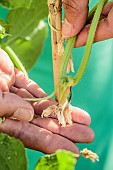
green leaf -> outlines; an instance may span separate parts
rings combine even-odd
[[[38,25],[40,21],[41,20],[48,16],[48,10],[46,2],[46,0],[44,1],[37,0],[33,0],[32,4],[30,9],[22,8],[10,10],[7,17],[7,23],[10,23],[11,25],[10,29],[9,30],[9,34],[13,35],[11,36],[13,37],[8,38],[6,42],[7,42],[8,45],[15,40],[19,38],[23,38],[27,40],[27,38],[31,36],[32,32],[34,32]]]
[[[0,0],[0,4],[5,7],[8,8],[15,8],[24,7],[28,7],[26,8],[30,7],[32,0]]]
[[[47,1],[45,0],[42,1],[38,0],[33,0],[30,8],[29,9],[23,8],[14,9],[9,11],[9,13],[7,17],[7,24],[8,22],[11,26],[9,29],[9,34],[13,35],[12,36],[7,38],[5,42],[5,45],[7,45],[11,47],[14,51],[25,67],[25,69],[29,70],[36,61],[41,52],[43,45],[45,39],[47,34],[47,27],[43,20],[46,16],[47,18],[48,12]]]
[[[9,135],[3,134],[1,132],[0,137],[0,170],[27,170],[27,160],[24,147],[22,143],[18,140],[12,137],[7,136]]]
[[[79,156],[69,151],[63,150],[57,150],[55,154],[47,155],[41,158],[38,162],[35,168],[35,170],[54,170],[52,169],[57,170],[74,170],[75,166],[77,162],[76,156],[77,157]]]
[[[34,65],[37,60],[37,59],[40,54],[41,53],[45,38],[47,34],[47,26],[45,22],[44,21],[40,21],[39,25],[35,29],[31,36],[28,37],[29,40],[21,39],[23,38],[15,40],[10,46],[14,51],[19,58],[22,63],[24,66],[26,70],[28,70]]]

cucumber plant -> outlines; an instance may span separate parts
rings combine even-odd
[[[30,101],[35,101],[48,99],[54,96],[58,104],[51,106],[42,112],[42,117],[43,117],[53,113],[57,116],[59,122],[62,126],[66,126],[66,124],[72,124],[71,112],[70,108],[70,104],[72,96],[72,87],[78,84],[82,78],[86,69],[88,63],[95,34],[100,17],[103,7],[108,0],[100,0],[88,14],[87,23],[92,21],[87,40],[86,46],[82,60],[79,68],[77,72],[74,77],[68,76],[67,73],[71,69],[73,72],[73,66],[71,54],[77,39],[77,36],[72,38],[64,39],[61,33],[62,27],[62,8],[63,4],[62,0],[48,0],[49,15],[47,7],[42,9],[40,6],[46,6],[46,1],[28,0],[22,0],[13,2],[13,1],[4,0],[0,2],[0,4],[10,9],[9,10],[6,24],[1,18],[0,23],[0,34],[1,42],[1,46],[9,55],[15,66],[21,70],[27,75],[26,69],[28,70],[36,61],[38,54],[39,56],[40,50],[38,52],[34,52],[37,46],[36,42],[41,40],[41,47],[39,44],[38,49],[42,49],[43,42],[46,36],[47,31],[47,27],[43,19],[48,16],[48,22],[50,26],[51,30],[52,54],[53,61],[54,81],[54,91],[48,96],[44,98],[25,98],[25,100]],[[58,164],[56,164],[56,169],[58,169],[59,162],[61,161],[61,155],[66,154],[75,160],[79,156],[68,153],[64,151],[60,151],[53,155],[46,156],[43,160],[48,162],[52,160],[58,161]],[[97,155],[86,149],[83,149],[80,153],[86,157],[94,161],[99,159]],[[33,50],[35,58],[32,58],[32,62],[30,64],[29,59],[31,62],[29,55]],[[42,164],[40,160],[38,165],[37,163],[36,169],[39,169],[41,165],[42,165],[41,169],[46,165]],[[17,19],[20,14],[22,20],[18,20],[18,23],[16,23]],[[33,14],[33,19],[30,23],[29,19]],[[23,56],[28,56],[28,57],[23,60]],[[37,17],[37,11],[41,14]],[[75,161],[72,165],[73,165],[77,162]],[[71,170],[74,168],[72,167],[69,169]],[[25,27],[21,24],[24,23]],[[63,166],[61,166],[62,170],[63,170]],[[22,17],[27,16],[29,17]],[[25,69],[24,65],[25,63]]]
[[[50,18],[49,24],[51,28],[52,50],[53,65],[54,79],[54,92],[49,96],[45,98],[26,99],[26,100],[31,101],[35,101],[48,99],[55,95],[55,98],[58,103],[59,104],[55,106],[51,106],[42,112],[42,118],[43,116],[47,117],[47,116],[51,115],[51,113],[56,115],[60,124],[65,127],[67,123],[68,124],[72,124],[71,116],[70,103],[72,95],[72,87],[78,84],[82,78],[86,69],[88,63],[95,34],[96,30],[100,17],[103,7],[107,0],[100,0],[95,6],[89,13],[88,15],[87,22],[89,22],[92,20],[91,26],[89,32],[85,50],[84,53],[80,66],[75,76],[74,77],[68,76],[66,74],[67,69],[69,70],[68,66],[72,50],[76,41],[77,37],[68,38],[66,45],[66,47],[64,50],[64,44],[65,40],[61,34],[62,24],[62,0],[48,0],[49,14],[49,20]],[[71,60],[71,65],[73,65],[72,61]],[[60,70],[59,68],[60,65]]]

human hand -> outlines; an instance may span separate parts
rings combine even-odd
[[[72,107],[72,115],[73,123],[72,125],[68,125],[64,128],[59,125],[57,119],[54,117],[48,118],[44,118],[42,119],[40,115],[44,109],[48,107],[49,105],[56,104],[54,100],[51,99],[49,100],[37,102],[31,102],[32,105],[35,111],[35,115],[33,120],[31,122],[25,121],[20,121],[9,118],[5,118],[7,119],[1,124],[0,125],[0,132],[3,132],[20,139],[24,143],[25,147],[26,147],[47,153],[52,153],[56,151],[54,150],[60,149],[64,149],[69,150],[76,153],[79,153],[79,149],[77,147],[73,142],[80,143],[80,142],[84,142],[88,143],[92,142],[94,138],[94,134],[93,132],[88,126],[90,123],[90,116],[84,111],[78,108]],[[15,69],[14,73],[15,81],[14,85],[9,88],[11,93],[7,92],[8,93],[17,97],[22,100],[20,105],[18,103],[18,108],[22,106],[23,97],[45,97],[46,95],[41,88],[22,73],[22,72]],[[13,113],[12,106],[13,105],[10,105],[9,110],[11,109]],[[21,96],[22,98],[18,97]],[[8,103],[3,102],[6,104]],[[27,105],[28,106],[29,102]],[[24,111],[23,114],[24,116]]]
[[[85,45],[87,40],[88,34],[90,28],[90,24],[86,25],[85,25],[88,12],[88,0],[84,0],[80,1],[76,0],[64,0],[65,14],[65,22],[64,22],[62,34],[66,37],[71,37],[77,35],[77,40],[75,46],[75,47],[79,47]],[[96,31],[95,36],[94,42],[96,42],[104,40],[111,38],[113,38],[113,2],[108,2],[104,7],[102,12],[98,26]]]
[[[62,33],[65,37],[72,37],[78,34],[84,26],[85,25],[88,13],[88,4],[89,0],[65,0],[63,1],[65,12],[65,18],[63,26]]]
[[[10,93],[9,90],[14,83],[15,81],[15,76],[13,63],[11,61],[8,55],[1,49],[0,50],[0,117],[11,117],[23,120],[27,120],[28,121],[32,120],[34,113],[34,111],[31,105],[23,99],[17,95]]]

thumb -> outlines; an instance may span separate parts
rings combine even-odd
[[[68,37],[72,37],[76,35],[80,32],[84,25],[85,24],[88,12],[88,0],[64,0],[65,17],[65,20],[63,25],[62,32],[63,36]]]
[[[15,94],[8,92],[2,92],[0,89],[0,117],[11,117],[15,118],[19,120],[23,120],[30,121],[32,120],[34,115],[34,111],[31,105],[29,104],[31,103],[29,103],[20,97]]]

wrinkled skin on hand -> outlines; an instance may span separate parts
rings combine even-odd
[[[13,64],[9,58],[9,57],[1,48],[0,51],[0,89],[3,91],[9,91],[10,88],[15,81],[14,68]]]
[[[78,34],[84,26],[87,18],[88,12],[88,4],[89,0],[64,0],[65,17],[65,18],[63,26],[62,34],[66,37],[72,37]]]
[[[79,153],[79,149],[77,147],[73,142],[77,143],[84,142],[88,143],[92,142],[94,138],[94,134],[91,128],[88,127],[91,121],[90,116],[84,111],[76,107],[72,107],[72,115],[73,123],[72,125],[68,125],[64,128],[59,125],[56,117],[44,118],[42,119],[40,116],[43,110],[47,108],[48,106],[56,103],[53,99],[37,102],[31,102],[29,103],[22,98],[25,97],[43,97],[47,96],[39,86],[34,82],[27,77],[20,71],[14,68],[14,67],[8,56],[4,51],[0,49],[0,117],[7,117],[5,121],[0,125],[0,132],[4,132],[19,139],[23,142],[26,147],[44,152],[45,153],[52,153],[59,149],[64,149],[69,150],[75,153]],[[87,40],[90,24],[86,25],[85,24],[88,12],[88,0],[64,0],[65,16],[65,21],[63,27],[62,34],[66,37],[71,37],[77,35],[77,41],[74,47],[77,47],[85,45]],[[113,2],[108,2],[103,9],[99,24],[96,32],[94,41],[96,42],[110,38],[113,38]],[[18,119],[12,119],[12,117],[16,118]]]
[[[14,94],[9,92],[10,89],[15,82],[15,73],[13,64],[10,59],[6,52],[1,49],[0,50],[0,117],[5,117],[14,116],[12,117],[17,118],[23,120],[28,120],[28,121],[32,120],[34,113],[34,111],[31,105],[20,97]]]
[[[88,143],[92,142],[94,138],[94,134],[91,128],[88,127],[91,121],[89,114],[81,109],[72,106],[72,115],[73,123],[72,125],[68,125],[64,128],[59,125],[56,117],[44,118],[42,120],[41,115],[42,111],[50,105],[57,104],[53,99],[37,102],[31,102],[29,103],[22,98],[31,97],[43,97],[48,96],[44,92],[36,83],[31,80],[20,71],[15,68],[14,67],[8,56],[4,51],[0,49],[0,73],[1,71],[0,78],[1,82],[0,83],[0,117],[5,116],[6,120],[0,125],[0,132],[3,132],[20,139],[24,143],[25,147],[33,149],[46,153],[52,153],[59,149],[66,149],[79,154],[79,150],[73,142],[78,143],[82,142]],[[18,119],[12,119],[12,117],[13,117]]]
[[[77,35],[77,41],[75,45],[75,47],[85,46],[87,40],[88,34],[90,27],[90,23],[87,25],[85,25],[88,12],[88,0],[64,0],[65,16],[65,21],[63,27],[62,33],[64,36],[65,37],[72,37],[76,35]],[[104,7],[102,12],[98,26],[96,31],[95,36],[94,42],[96,42],[104,40],[111,38],[113,38],[113,2],[108,2]]]

